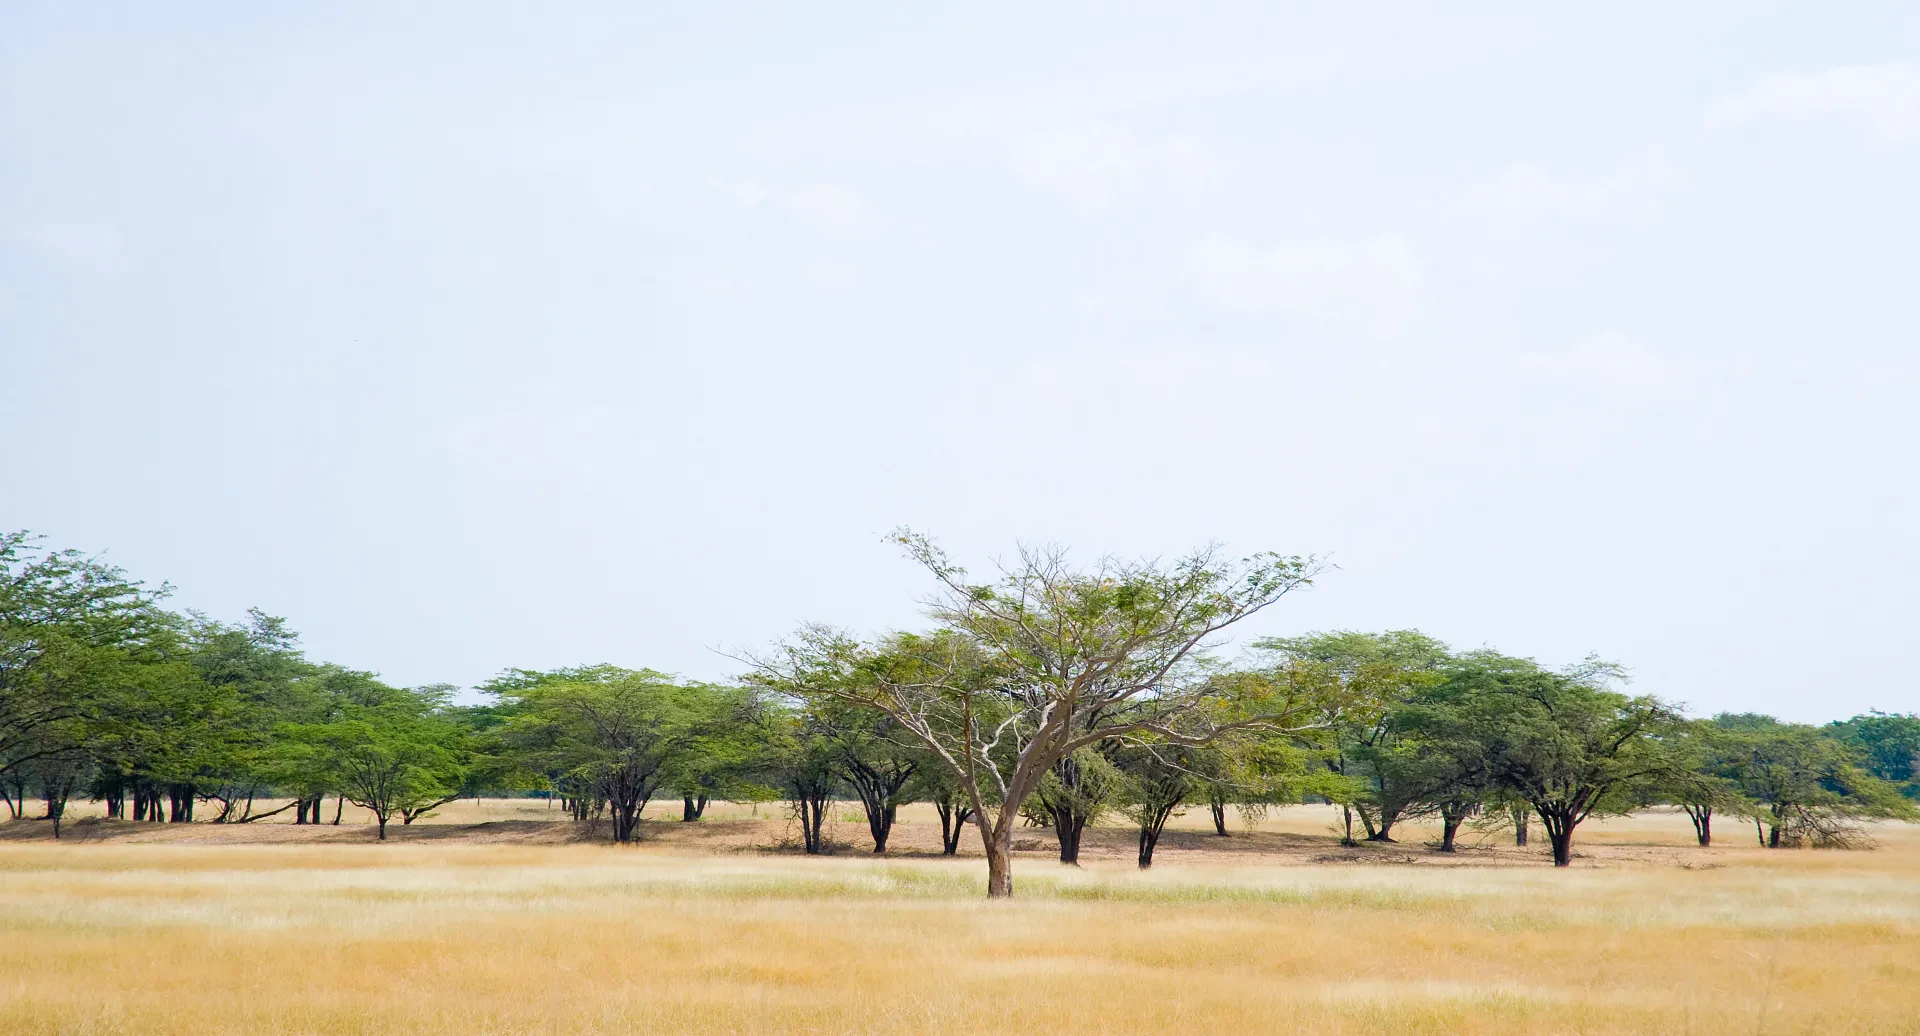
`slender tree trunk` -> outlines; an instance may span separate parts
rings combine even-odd
[[[344,808],[344,793],[337,798],[336,812],[331,825],[336,826],[340,825]]]
[[[1342,805],[1344,831],[1341,843],[1344,846],[1353,847],[1359,845],[1353,836],[1353,824],[1354,812],[1350,805]]]
[[[1754,820],[1758,844],[1762,848],[1767,848],[1764,828],[1760,819],[1757,816]]]
[[[1229,837],[1230,833],[1226,823],[1226,803],[1223,797],[1217,795],[1209,799],[1209,809],[1215,830],[1215,834],[1219,837]]]
[[[1518,847],[1527,847],[1529,838],[1530,814],[1530,807],[1517,806],[1510,809],[1514,832],[1514,844]]]
[[[385,811],[376,811],[376,819],[378,827],[377,834],[377,840],[384,841],[387,836],[387,825],[388,817]]]
[[[1143,814],[1140,827],[1137,860],[1138,867],[1143,870],[1150,869],[1157,842],[1163,831],[1165,824],[1178,803],[1169,803],[1163,806],[1157,806],[1150,812]]]

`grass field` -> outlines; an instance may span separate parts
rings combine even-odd
[[[1574,869],[1554,872],[1539,853],[1500,847],[1491,834],[1453,858],[1423,848],[1418,829],[1388,850],[1339,850],[1322,809],[1295,808],[1220,840],[1189,816],[1152,873],[1131,867],[1129,831],[1099,831],[1080,871],[1049,862],[1040,841],[1016,863],[1017,901],[984,903],[980,860],[931,857],[932,816],[909,811],[896,854],[804,858],[782,850],[784,820],[725,806],[703,824],[656,823],[648,843],[628,849],[571,841],[571,825],[547,823],[534,803],[463,803],[379,846],[351,819],[340,827],[74,824],[73,838],[54,845],[37,822],[0,825],[0,1033],[18,1033],[1116,1032],[1489,1033],[1920,1033],[1920,828],[1883,828],[1875,852],[1760,851],[1731,824],[1713,851],[1689,847],[1684,819],[1660,814],[1593,826]],[[842,817],[840,837],[856,842],[862,830]]]

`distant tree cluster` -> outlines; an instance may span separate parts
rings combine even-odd
[[[709,801],[785,801],[807,853],[828,851],[834,803],[858,802],[874,852],[886,851],[901,805],[929,802],[940,820],[942,851],[954,855],[972,828],[987,858],[989,895],[1011,895],[1013,835],[1023,827],[1050,831],[1063,862],[1076,863],[1086,827],[1114,814],[1138,827],[1138,865],[1149,867],[1169,819],[1204,806],[1217,836],[1230,835],[1229,811],[1255,818],[1272,806],[1311,800],[1335,805],[1345,843],[1387,842],[1406,820],[1437,820],[1440,851],[1454,851],[1461,830],[1507,830],[1523,846],[1536,822],[1564,867],[1582,821],[1662,804],[1686,811],[1704,847],[1718,818],[1750,822],[1766,847],[1860,845],[1865,820],[1919,817],[1920,717],[1875,713],[1818,728],[1747,714],[1688,721],[1664,701],[1625,692],[1622,670],[1594,659],[1560,671],[1488,651],[1457,652],[1417,632],[1339,633],[1262,640],[1233,662],[1214,654],[1222,633],[1314,579],[1314,559],[1265,555],[1233,562],[1210,550],[1169,564],[1110,560],[1075,569],[1063,552],[1028,550],[985,581],[974,581],[931,542],[904,530],[896,538],[936,583],[928,630],[869,639],[810,625],[770,651],[744,655],[741,681],[714,685],[610,666],[508,671],[481,686],[486,704],[455,705],[451,686],[392,687],[369,673],[307,659],[282,620],[255,610],[237,626],[163,607],[169,588],[150,589],[93,556],[44,549],[27,533],[0,534],[0,801],[19,819],[36,799],[57,836],[69,800],[104,801],[108,817],[136,822],[245,824],[291,811],[296,824],[338,824],[349,802],[372,814],[379,839],[461,796],[514,792],[548,795],[575,821],[633,841],[652,802],[678,798],[682,822],[700,821]]]

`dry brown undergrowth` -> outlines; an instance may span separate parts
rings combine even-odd
[[[1023,852],[1013,904],[983,903],[981,860],[933,858],[934,818],[911,810],[887,860],[856,851],[814,860],[777,850],[784,822],[776,809],[719,808],[710,822],[653,824],[639,848],[567,843],[572,829],[540,818],[537,803],[461,803],[383,846],[362,827],[75,824],[75,840],[54,846],[34,822],[0,826],[0,1033],[49,1033],[1167,1032],[1914,1032],[1920,1029],[1920,829],[1882,829],[1880,852],[1764,852],[1731,825],[1714,851],[1688,846],[1685,820],[1661,814],[1594,826],[1572,871],[1553,872],[1538,855],[1490,845],[1446,858],[1409,839],[1377,850],[1339,850],[1321,808],[1279,811],[1258,830],[1219,840],[1188,816],[1151,874],[1132,869],[1130,831],[1103,829],[1078,872]],[[857,844],[865,826],[846,818],[838,837]]]

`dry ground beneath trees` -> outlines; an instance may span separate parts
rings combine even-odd
[[[41,821],[0,825],[0,1033],[97,1033],[1133,1032],[1490,1033],[1920,1033],[1920,828],[1882,828],[1875,852],[1767,852],[1732,824],[1713,851],[1692,847],[1684,819],[1661,813],[1591,826],[1574,869],[1558,872],[1494,834],[1451,858],[1429,850],[1417,828],[1397,847],[1340,850],[1324,808],[1291,808],[1220,840],[1197,813],[1178,821],[1150,874],[1132,868],[1132,832],[1110,827],[1091,837],[1083,870],[1059,867],[1041,830],[1016,864],[1017,902],[984,904],[979,859],[940,860],[932,813],[911,809],[886,859],[859,851],[865,827],[849,810],[835,816],[842,852],[826,859],[799,856],[779,807],[716,807],[702,824],[651,823],[637,848],[585,843],[535,801],[460,802],[378,846],[351,810],[341,827],[149,825],[80,820],[56,846]]]

